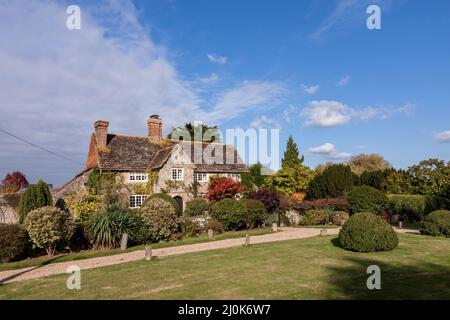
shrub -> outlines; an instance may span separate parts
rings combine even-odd
[[[71,237],[68,242],[69,243],[69,247],[71,251],[78,251],[90,249],[92,246],[91,239],[90,241],[91,237],[89,234],[89,224],[86,222],[76,222],[74,226],[74,231]]]
[[[179,216],[181,215],[181,209],[175,199],[174,199],[169,195],[165,193],[156,193],[151,195],[150,195],[142,205],[143,206],[147,205],[145,204],[147,203],[153,199],[158,198],[163,200],[167,202],[174,208],[175,212],[176,215]]]
[[[139,215],[132,212],[132,217],[135,223],[135,226],[134,231],[130,239],[130,245],[138,245],[145,244],[149,242],[150,242],[150,232],[149,227],[145,224],[143,220]]]
[[[205,228],[206,230],[211,229],[212,229],[214,234],[218,234],[223,232],[223,227],[221,222],[217,220],[213,219],[211,219],[206,223]]]
[[[354,187],[352,191],[348,194],[347,198],[350,203],[352,213],[365,212],[372,212],[378,214],[384,212],[387,204],[387,196],[381,191],[372,187],[366,186],[357,186],[359,187]]]
[[[347,212],[343,211],[335,211],[333,214],[331,221],[334,225],[341,226],[349,219],[349,215]]]
[[[244,189],[244,186],[240,183],[228,178],[224,177],[218,177],[216,178],[212,178],[209,183],[208,188],[208,198],[211,203],[214,203],[223,199],[230,198],[235,198],[237,194],[241,193]]]
[[[165,200],[161,197],[154,197],[145,201],[143,206],[139,209],[139,214],[145,224],[149,227],[150,235],[150,239],[155,242],[163,240],[168,240],[174,233],[178,232],[179,226],[176,211],[172,203]]]
[[[101,197],[97,195],[88,192],[84,190],[79,190],[69,194],[66,198],[65,204],[67,208],[73,216],[75,221],[80,222],[87,221],[97,214],[101,213]]]
[[[89,232],[96,247],[111,248],[118,247],[120,244],[123,233],[128,233],[129,238],[132,238],[136,227],[135,221],[133,219],[129,210],[123,209],[116,204],[113,204],[104,212],[95,216],[90,223]]]
[[[402,220],[413,222],[422,220],[424,216],[430,212],[442,209],[447,209],[448,205],[448,200],[444,198],[426,195],[389,195],[388,198],[387,210],[390,214],[395,215],[399,215]]]
[[[201,227],[199,223],[197,223],[190,218],[184,218],[180,223],[181,231],[184,236],[191,237],[197,236],[199,234],[203,231],[203,227]]]
[[[186,208],[184,212],[185,216],[195,216],[204,215],[209,209],[209,203],[205,200],[200,198],[196,198],[196,199],[191,200],[186,203]]]
[[[45,249],[48,255],[52,256],[55,252],[57,245],[61,243],[67,243],[73,234],[75,226],[73,221],[69,213],[56,208],[47,206],[29,212],[25,220],[26,229],[34,245],[39,248]]]
[[[330,217],[330,213],[326,210],[307,210],[301,217],[300,224],[303,225],[320,225],[327,224],[329,221]]]
[[[370,252],[391,250],[398,246],[398,238],[396,233],[390,225],[384,221],[378,216],[372,213],[356,213],[350,217],[348,221],[344,223],[343,227],[339,233],[339,242],[342,247],[348,250],[360,252]]]
[[[322,209],[331,208],[338,211],[344,211],[348,212],[350,205],[348,201],[344,199],[334,198],[327,198],[323,199],[320,199],[308,201],[297,202],[292,205],[293,208],[300,211],[305,211],[314,209],[318,209],[318,210]]]
[[[30,239],[26,230],[21,225],[0,224],[0,261],[1,263],[20,260],[26,258],[29,252],[31,245]]]
[[[19,222],[22,223],[25,221],[26,215],[31,211],[43,207],[48,206],[52,206],[52,197],[47,184],[43,180],[39,180],[36,185],[29,186],[21,196],[19,207],[19,213],[20,217]]]
[[[261,201],[250,199],[244,199],[240,201],[244,206],[246,210],[245,223],[246,221],[246,227],[250,229],[264,225],[264,223],[268,216],[267,211],[264,205]]]
[[[354,175],[349,167],[345,165],[341,164],[334,164],[325,168],[321,174],[316,175],[309,185],[307,189],[307,199],[320,199],[330,197],[334,198],[338,198],[344,196],[347,192],[351,190],[354,184]]]
[[[232,199],[223,199],[214,204],[211,211],[211,216],[221,222],[225,230],[235,230],[244,228],[246,223],[245,222],[246,209],[242,203],[236,200]]]
[[[261,201],[264,205],[266,209],[269,214],[272,213],[276,212],[280,207],[280,198],[279,194],[275,191],[271,189],[267,188],[260,188],[257,190],[253,191],[248,194],[247,198]]]
[[[431,213],[425,217],[420,229],[420,233],[435,236],[441,236],[450,237],[450,211],[442,210],[438,210]]]

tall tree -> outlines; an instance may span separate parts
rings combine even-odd
[[[220,133],[219,129],[217,125],[213,126],[209,126],[204,124],[194,125],[191,123],[185,123],[184,127],[179,127],[173,128],[166,138],[173,139],[194,141],[213,142],[220,142]],[[189,135],[189,139],[185,139],[185,135]],[[201,132],[201,137],[199,136]]]
[[[36,185],[29,186],[26,190],[21,196],[19,205],[20,223],[24,222],[25,218],[29,212],[38,208],[48,206],[52,206],[52,197],[48,186],[43,180],[39,180]]]
[[[407,172],[411,178],[414,193],[421,194],[427,194],[445,197],[450,197],[450,161],[446,164],[443,160],[435,159],[421,161],[418,165],[414,165],[408,168]]]
[[[260,172],[263,168],[262,164],[258,162],[258,163],[250,165],[249,168],[249,172],[247,173],[243,173],[241,176],[241,182],[245,187],[246,191],[250,191],[251,190],[255,187],[260,187],[264,184],[265,176]]]
[[[2,183],[1,192],[8,193],[13,193],[18,191],[24,188],[28,187],[29,184],[25,176],[22,172],[16,171],[14,171],[14,172],[6,174],[6,175],[2,181]]]
[[[289,136],[284,154],[282,161],[282,167],[283,169],[288,168],[294,168],[294,169],[298,167],[302,164],[304,160],[304,155],[300,159],[299,156],[299,152],[298,147],[294,140],[292,136]]]
[[[383,170],[391,168],[391,164],[380,155],[378,154],[371,154],[369,155],[362,154],[355,156],[350,159],[347,164],[355,174],[360,175],[364,172],[368,171],[372,171]]]
[[[325,168],[322,174],[317,174],[314,178],[310,183],[307,190],[307,195],[308,199],[318,199],[331,197],[334,198],[338,198],[343,196],[352,189],[354,182],[354,175],[349,167],[340,163],[335,165]]]

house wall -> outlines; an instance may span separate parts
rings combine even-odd
[[[19,217],[18,207],[20,199],[20,193],[9,193],[7,194],[0,194],[0,223],[13,224],[18,223]]]

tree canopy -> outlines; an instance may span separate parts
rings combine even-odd
[[[216,142],[221,142],[221,137],[219,129],[217,125],[213,126],[209,126],[204,124],[193,125],[191,122],[185,124],[183,127],[179,127],[173,128],[166,138],[170,139],[191,141]]]
[[[380,155],[378,154],[371,154],[369,155],[361,154],[351,158],[347,163],[347,164],[355,174],[360,175],[364,172],[368,171],[372,171],[383,170],[391,168],[391,164]]]
[[[0,191],[6,193],[13,193],[18,191],[24,188],[28,187],[29,184],[25,176],[22,172],[16,171],[7,174],[1,182],[1,189]]]

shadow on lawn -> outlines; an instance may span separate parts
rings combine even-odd
[[[328,268],[333,272],[329,280],[334,288],[333,292],[329,298],[343,297],[347,299],[450,299],[450,266],[446,265],[430,263],[417,259],[414,265],[405,265],[400,262],[395,263],[387,261],[378,260],[368,256],[374,254],[360,253],[354,253],[356,256],[344,258],[346,267],[334,266]],[[376,265],[380,267],[381,273],[381,290],[368,290],[366,282],[371,273],[367,274],[367,268],[371,265]],[[340,246],[336,238],[330,241],[336,246]]]

